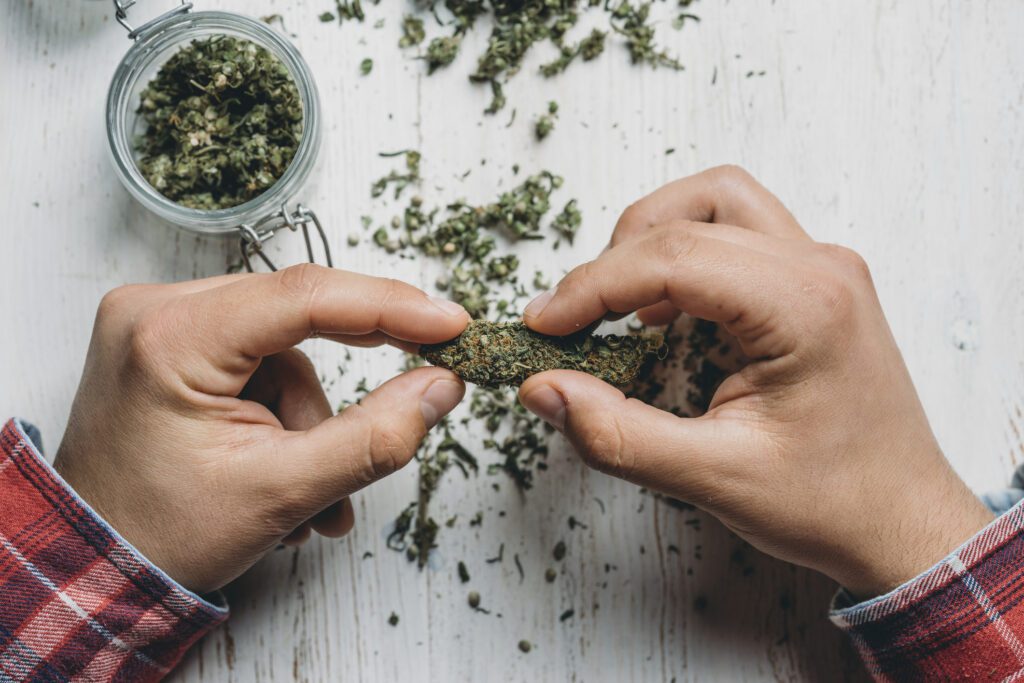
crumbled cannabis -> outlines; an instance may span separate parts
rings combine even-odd
[[[594,27],[588,35],[576,42],[569,40],[568,35],[584,12],[602,12],[611,32],[621,36],[633,63],[681,68],[677,60],[655,42],[655,21],[651,16],[652,1],[607,0],[482,0],[419,0],[415,4],[417,12],[435,17],[445,33],[431,38],[423,57],[429,74],[450,65],[458,54],[464,37],[476,28],[482,16],[490,30],[485,49],[476,58],[476,68],[468,75],[471,82],[490,86],[492,99],[485,112],[491,114],[499,111],[507,104],[503,84],[519,72],[529,52],[539,44],[547,44],[557,49],[558,57],[540,66],[540,72],[548,78],[564,72],[577,57],[587,62],[595,59],[604,52],[609,32]],[[406,48],[419,45],[427,38],[422,19],[414,14],[403,19],[399,47]],[[354,18],[363,21],[363,11],[358,0],[335,0],[339,22]],[[687,10],[694,0],[678,0],[679,13],[673,19],[673,26],[680,27],[684,21],[698,19]]]
[[[431,74],[438,69],[445,67],[451,64],[457,56],[461,40],[457,35],[452,37],[439,37],[435,38],[429,43],[426,54],[426,59],[428,66],[428,73]]]
[[[403,150],[398,152],[382,153],[378,156],[385,157],[405,156],[405,172],[392,171],[387,175],[375,181],[371,187],[371,196],[375,198],[381,196],[387,189],[389,185],[394,185],[394,198],[399,199],[406,186],[420,182],[420,166],[421,156],[419,152],[414,150]]]
[[[614,31],[624,36],[633,64],[646,63],[652,66],[664,66],[681,71],[683,67],[676,58],[671,57],[665,50],[659,50],[654,40],[655,30],[650,21],[651,2],[639,2],[635,4],[625,0],[612,11],[611,24]]]
[[[532,650],[532,646],[530,642],[524,639],[519,641],[518,646],[519,650],[524,653],[528,653]]]
[[[543,140],[549,135],[554,128],[558,110],[558,103],[552,100],[548,105],[547,112],[538,118],[535,124],[534,132],[538,141]]]
[[[582,224],[582,216],[577,204],[577,200],[573,199],[568,202],[560,213],[555,217],[551,227],[559,234],[567,239],[570,244],[572,244],[575,236]]]
[[[379,224],[372,241],[390,252],[435,259],[445,266],[435,285],[477,317],[518,320],[517,301],[528,293],[518,278],[519,258],[513,249],[519,240],[563,238],[571,242],[582,221],[574,199],[550,220],[552,194],[563,184],[560,177],[544,172],[524,178],[518,185],[500,194],[493,202],[477,205],[460,200],[432,209],[418,193],[406,199],[392,218],[378,223],[368,216],[361,221],[367,231]],[[455,525],[457,514],[440,525],[430,513],[431,502],[443,477],[455,468],[468,478],[477,474],[484,456],[490,456],[483,467],[488,475],[507,475],[521,492],[531,488],[537,473],[547,469],[548,437],[554,431],[522,406],[509,386],[477,386],[472,389],[468,414],[460,420],[466,431],[484,434],[469,450],[452,437],[453,425],[447,421],[427,438],[416,457],[419,469],[418,495],[396,519],[387,544],[424,568],[442,527]],[[655,334],[620,337],[614,356],[624,351],[640,356],[638,377],[626,389],[627,393],[682,416],[705,411],[728,366],[720,362],[728,346],[720,340],[716,324],[689,320],[689,326],[669,328],[667,348]],[[382,196],[393,183],[399,195],[409,185],[421,185],[418,154],[403,151],[388,156],[405,157],[405,171],[386,175],[375,192]],[[662,405],[667,372],[688,371],[688,407]],[[473,322],[471,330],[481,330],[478,325],[498,325],[498,337],[523,323]],[[552,280],[536,270],[531,283],[537,289],[549,289]],[[559,541],[552,552],[557,563],[566,558],[566,542]],[[464,562],[457,563],[456,572],[461,582],[468,583],[470,578]],[[526,372],[503,352],[498,360],[513,365],[509,373]],[[551,566],[543,572],[545,582],[557,582],[558,572]],[[482,527],[484,514],[478,512],[468,521],[469,527]],[[436,346],[456,355],[460,340]],[[502,543],[496,556],[486,559],[486,563],[502,563],[505,547]],[[408,355],[402,369],[414,367],[419,357]],[[494,346],[488,337],[486,349],[469,345],[486,356]],[[693,510],[675,500],[658,498],[667,504]],[[660,363],[641,362],[648,356],[665,357]],[[592,349],[606,347],[608,343],[589,341]],[[570,517],[569,529],[584,526]],[[525,575],[517,555],[513,553],[521,576]],[[532,360],[521,364],[532,369]],[[630,323],[631,331],[643,329]]]
[[[342,23],[346,20],[354,19],[360,22],[364,21],[365,15],[362,5],[361,0],[335,0],[336,12],[338,21]]]
[[[424,41],[426,34],[423,20],[413,15],[404,15],[402,23],[402,36],[399,41],[399,47],[405,48],[421,44]]]
[[[410,199],[401,216],[395,216],[391,223],[392,232],[381,226],[374,235],[374,242],[389,252],[416,253],[442,260],[449,266],[446,273],[436,283],[438,288],[464,307],[475,318],[487,317],[493,308],[499,317],[515,317],[512,302],[494,297],[495,285],[510,285],[516,298],[527,296],[518,279],[519,258],[513,253],[494,254],[499,247],[498,238],[513,244],[521,240],[545,239],[545,220],[552,207],[551,196],[563,183],[562,178],[545,170],[526,178],[515,187],[502,193],[491,203],[476,206],[460,199],[442,208],[426,209],[422,196],[416,195]],[[406,155],[406,172],[392,171],[372,185],[371,194],[375,197],[382,195],[390,185],[394,185],[396,199],[407,186],[420,183],[419,165],[421,160],[418,152],[406,151],[383,156]],[[564,236],[578,229],[583,220],[573,200],[548,226],[556,233]]]
[[[292,161],[303,133],[303,110],[301,98],[287,67],[272,53],[250,41],[222,34],[194,40],[174,54],[140,94],[139,112],[147,129],[136,141],[139,169],[148,182],[166,198],[192,209],[213,210],[229,208],[250,201],[274,185]]]
[[[366,58],[361,61],[360,66],[360,73],[364,76],[369,75],[372,71],[374,62],[371,58]]]
[[[468,595],[467,601],[469,606],[474,609],[476,609],[480,606],[481,598],[480,594],[476,591],[471,591]]]
[[[472,322],[458,338],[445,343],[421,347],[421,355],[431,363],[451,370],[468,382],[484,386],[517,386],[534,374],[555,369],[576,370],[590,374],[612,384],[621,386],[633,381],[648,358],[661,352],[664,343],[661,335],[595,335],[585,332],[563,337],[551,337],[534,332],[519,322],[499,323],[477,320]]]
[[[400,619],[396,612],[392,612],[388,618],[388,622],[392,627],[397,626]]]

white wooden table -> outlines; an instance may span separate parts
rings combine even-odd
[[[387,255],[372,245],[344,246],[362,214],[389,215],[369,194],[369,183],[394,166],[376,153],[410,146],[423,150],[427,197],[484,201],[511,183],[510,165],[560,172],[567,180],[559,198],[578,197],[586,222],[575,248],[552,253],[532,244],[522,254],[526,275],[540,264],[555,276],[598,251],[625,204],[669,180],[724,161],[743,164],[781,196],[816,238],[854,246],[871,262],[878,288],[940,441],[957,469],[975,490],[1001,486],[1021,456],[1024,310],[1024,4],[1016,0],[950,0],[943,2],[755,0],[699,3],[700,24],[663,34],[688,67],[683,74],[632,68],[616,43],[598,60],[550,82],[534,76],[538,53],[509,87],[510,108],[496,117],[480,116],[490,94],[464,82],[482,35],[472,39],[453,68],[426,79],[421,62],[400,56],[394,45],[406,0],[387,0],[363,26],[323,25],[315,17],[330,1],[202,0],[200,8],[220,7],[259,15],[281,13],[316,74],[325,104],[327,138],[318,172],[302,198],[324,217],[341,267],[432,285],[434,266]],[[195,648],[175,676],[182,681],[469,680],[555,681],[828,680],[862,676],[856,658],[825,618],[830,582],[748,551],[712,520],[657,504],[630,486],[587,471],[559,444],[534,488],[524,499],[501,477],[448,478],[435,505],[438,519],[460,514],[423,573],[384,546],[389,523],[415,491],[412,468],[357,496],[357,530],[345,541],[314,541],[301,549],[275,552],[229,590],[233,619]],[[25,416],[42,427],[52,454],[61,436],[86,350],[94,309],[103,292],[124,282],[178,280],[220,273],[234,257],[234,242],[198,238],[162,226],[133,203],[111,172],[103,124],[104,89],[128,43],[105,1],[9,0],[0,7],[0,231],[5,249],[0,281],[5,320],[0,341],[0,414]],[[344,379],[336,379],[342,351],[322,343],[309,348],[338,402],[365,376],[374,384],[399,367],[395,351],[355,352]],[[562,105],[557,130],[540,146],[532,141],[530,123],[551,98]],[[491,616],[470,611],[454,567],[464,559]],[[556,540],[565,540],[569,553],[554,584],[542,578]],[[367,55],[376,62],[371,76],[360,78],[358,64]],[[299,255],[294,241],[277,245],[283,260]],[[482,529],[464,523],[478,509],[486,511]],[[486,564],[504,541],[505,562]],[[516,649],[521,638],[536,646],[528,655]],[[523,561],[524,581],[510,560],[514,553]],[[588,526],[570,532],[570,514]]]

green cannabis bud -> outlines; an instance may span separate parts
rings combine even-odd
[[[139,169],[148,182],[166,198],[192,209],[213,210],[229,208],[250,201],[271,187],[283,174],[293,158],[303,133],[303,109],[300,95],[286,66],[266,49],[250,41],[224,35],[194,40],[172,56],[140,94],[139,112],[147,128],[136,142]]]
[[[426,36],[423,19],[410,15],[404,15],[402,23],[402,36],[399,42],[399,47],[405,48],[421,44]]]
[[[453,371],[466,381],[486,387],[518,386],[532,375],[549,370],[564,369],[585,372],[614,385],[625,385],[635,379],[644,363],[651,355],[663,356],[665,347],[662,334],[625,335],[595,335],[585,332],[563,337],[546,336],[530,330],[521,322],[502,323],[474,320],[457,339],[439,344],[423,346],[419,352],[428,362]]]
[[[431,74],[438,69],[450,65],[456,57],[459,51],[460,41],[459,37],[436,37],[429,44],[426,53],[426,59],[428,66],[428,73]]]
[[[545,139],[554,128],[558,110],[557,102],[551,101],[548,106],[547,113],[538,118],[535,124],[535,135],[538,141]]]

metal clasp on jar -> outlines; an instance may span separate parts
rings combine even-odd
[[[263,251],[263,244],[279,230],[286,228],[292,231],[302,230],[309,262],[316,263],[309,229],[310,223],[315,227],[323,246],[327,267],[333,267],[333,261],[327,236],[315,212],[300,204],[292,212],[284,205],[276,212],[251,225],[244,224],[239,227],[241,256],[247,271],[253,272],[251,255],[257,255],[271,271],[276,271],[277,267]]]
[[[183,0],[179,6],[158,16],[135,29],[127,22],[127,14],[129,9],[136,4],[136,0],[113,0],[115,9],[115,17],[119,24],[128,31],[128,38],[133,41],[152,28],[172,17],[190,12],[194,3]]]

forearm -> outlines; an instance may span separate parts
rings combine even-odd
[[[48,465],[19,422],[11,420],[0,431],[0,623],[0,680],[64,679],[153,681],[162,678],[199,638],[227,618],[227,611],[185,590],[150,563],[89,508]]]
[[[952,679],[1007,680],[1024,672],[1024,503],[1019,503],[933,567],[886,595],[858,604],[843,590],[836,597],[830,617],[835,624],[850,635],[870,674],[879,680],[948,680]]]

